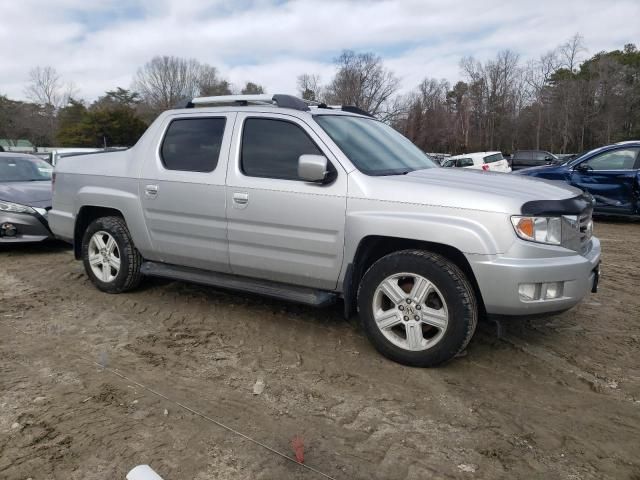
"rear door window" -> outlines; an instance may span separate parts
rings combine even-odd
[[[301,155],[308,154],[322,155],[321,151],[301,127],[289,121],[267,118],[248,118],[245,122],[242,135],[241,166],[243,173],[248,176],[293,180],[299,180],[298,171],[298,160]]]
[[[164,137],[161,149],[161,157],[164,167],[169,170],[200,172],[212,172],[216,168],[220,154],[226,119],[222,118],[190,118],[186,119],[176,119],[171,122]]]
[[[474,164],[473,160],[470,158],[463,158],[458,160],[458,167],[466,167],[473,166]]]

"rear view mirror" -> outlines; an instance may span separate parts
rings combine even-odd
[[[300,156],[298,162],[298,175],[300,179],[309,182],[323,182],[326,178],[328,171],[328,162],[326,157],[322,155],[316,155],[306,154]]]

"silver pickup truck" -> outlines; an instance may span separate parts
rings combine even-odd
[[[480,315],[527,315],[568,310],[598,286],[600,243],[592,234],[592,199],[581,191],[563,185],[499,173],[441,168],[399,133],[355,108],[314,105],[288,95],[201,97],[160,115],[132,149],[64,158],[55,168],[53,208],[49,213],[50,228],[59,237],[73,243],[77,259],[82,259],[88,276],[99,289],[114,294],[135,288],[144,276],[160,276],[260,294],[313,305],[324,305],[342,297],[346,316],[358,312],[368,338],[381,353],[398,362],[416,366],[432,366],[451,359],[468,345]]]

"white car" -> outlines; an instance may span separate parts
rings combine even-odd
[[[452,167],[478,169],[486,171],[509,173],[511,172],[511,168],[501,152],[495,151],[491,152],[479,152],[449,157],[443,164],[442,167]]]

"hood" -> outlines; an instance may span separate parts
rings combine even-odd
[[[551,165],[545,165],[526,168],[515,171],[514,173],[518,175],[528,175],[532,173],[539,172],[544,172],[553,171],[564,165],[560,164],[553,164]]]
[[[495,173],[478,170],[466,169],[433,168],[411,172],[405,175],[370,177],[375,182],[357,182],[361,187],[366,183],[372,185],[363,189],[366,196],[383,200],[396,201],[465,209],[471,209],[512,214],[519,214],[524,203],[537,200],[561,200],[578,196],[583,192],[562,182],[501,173]]]
[[[52,181],[31,181],[29,182],[0,182],[0,200],[3,200],[29,206],[44,208],[51,207],[52,203]]]

